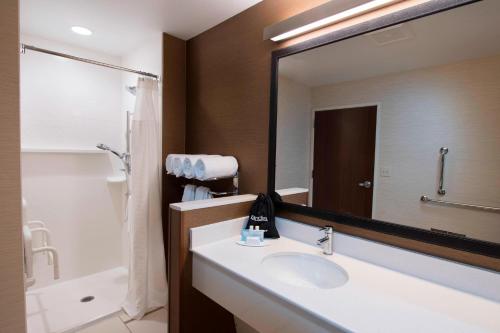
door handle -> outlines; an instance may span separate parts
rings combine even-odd
[[[363,187],[367,189],[371,188],[372,183],[369,181],[366,181],[358,183],[359,188],[360,187]]]

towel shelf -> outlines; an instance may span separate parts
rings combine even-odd
[[[199,180],[197,181],[204,182],[211,181],[215,181],[224,179],[228,179],[232,178],[233,180],[233,190],[231,191],[225,191],[221,192],[213,191],[209,191],[210,194],[214,196],[226,196],[239,195],[239,174],[238,172],[233,176],[226,177],[212,178],[203,181]],[[183,188],[187,185],[181,185]]]
[[[485,206],[481,205],[462,203],[453,202],[441,200],[432,199],[429,197],[425,195],[421,196],[420,201],[424,203],[431,203],[450,206],[460,208],[473,209],[486,211],[496,213],[500,213],[500,208],[498,207]]]
[[[234,191],[221,192],[213,191],[209,191],[208,193],[214,196],[225,196],[238,195],[238,191],[236,190]],[[185,188],[186,185],[181,185],[182,188]]]

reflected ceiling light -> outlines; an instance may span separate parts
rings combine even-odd
[[[291,38],[353,17],[361,15],[403,0],[374,0],[370,1],[364,0],[333,0],[326,3],[268,27],[264,28],[264,39],[270,39],[274,41],[279,41]]]
[[[88,36],[92,35],[92,31],[89,29],[84,27],[78,26],[74,26],[70,29],[75,33],[81,35]]]

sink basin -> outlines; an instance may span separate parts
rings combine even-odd
[[[264,270],[269,276],[276,280],[289,285],[298,287],[320,289],[330,289],[339,287],[345,284],[348,280],[348,273],[340,266],[331,261],[316,255],[294,252],[281,252],[264,257],[261,263]]]

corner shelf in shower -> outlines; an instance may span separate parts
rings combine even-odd
[[[110,176],[106,178],[107,182],[111,184],[116,184],[125,183],[126,181],[126,177],[124,175],[121,175],[117,176]]]
[[[60,154],[105,154],[106,152],[102,150],[95,148],[61,148],[41,147],[22,147],[21,150],[22,153],[37,153]]]

